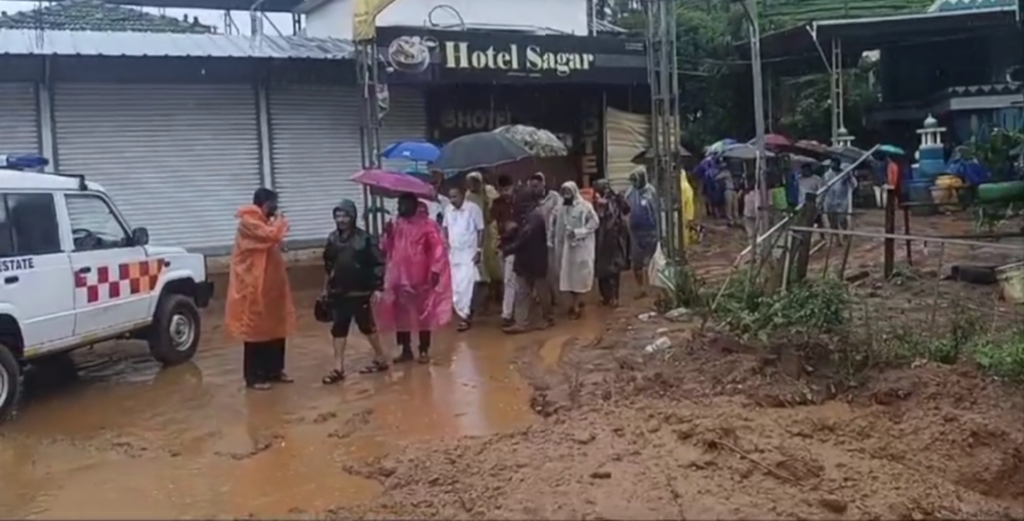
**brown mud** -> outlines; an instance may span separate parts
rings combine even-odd
[[[826,369],[819,370],[810,359],[765,350],[698,331],[691,323],[638,319],[651,302],[634,300],[615,312],[588,306],[586,319],[522,336],[502,336],[493,317],[466,334],[439,332],[432,364],[400,367],[381,375],[354,376],[337,388],[318,384],[331,357],[326,328],[310,316],[321,272],[313,267],[293,272],[300,333],[289,342],[288,371],[298,382],[263,393],[247,393],[242,387],[240,348],[224,339],[218,303],[205,315],[203,345],[194,362],[162,371],[136,342],[106,345],[76,354],[77,379],[66,382],[67,368],[55,363],[30,379],[30,395],[15,421],[0,428],[0,510],[4,517],[43,519],[179,518],[658,519],[758,518],[823,519],[1024,518],[1024,393],[984,379],[967,367],[923,365],[876,374],[861,388],[839,389]],[[724,278],[742,239],[709,240],[694,263],[708,278]],[[354,333],[349,350],[353,369],[370,361],[365,341]],[[672,348],[645,355],[643,347],[662,334],[672,338]],[[873,263],[879,253],[874,245],[854,252],[857,262]]]

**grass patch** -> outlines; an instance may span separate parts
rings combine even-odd
[[[994,334],[979,314],[950,301],[948,317],[938,322],[937,330],[925,331],[923,327],[908,327],[908,322],[888,321],[866,309],[862,318],[855,321],[853,310],[857,301],[847,284],[834,278],[808,279],[783,291],[766,291],[764,281],[754,280],[743,268],[734,273],[724,288],[707,286],[687,265],[674,266],[667,281],[669,287],[658,301],[659,310],[665,311],[679,307],[686,307],[711,319],[720,327],[744,339],[777,344],[782,343],[820,360],[829,359],[832,366],[851,380],[860,380],[870,368],[902,366],[922,360],[948,365],[970,360],[986,374],[1007,380],[1024,383],[1024,324],[1007,334]],[[890,283],[899,285],[902,277],[896,277]],[[808,346],[815,346],[815,353],[807,352]]]

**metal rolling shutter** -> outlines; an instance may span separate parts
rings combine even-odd
[[[281,197],[281,208],[287,215],[291,228],[288,240],[316,244],[323,240],[333,227],[331,209],[343,198],[353,199],[363,211],[362,189],[349,178],[361,169],[359,96],[354,87],[281,85],[271,87],[268,91],[271,143],[274,185]]]
[[[63,174],[82,174],[104,186],[132,226],[146,226],[154,243],[222,253],[232,245],[236,228],[234,214],[238,207],[251,202],[252,193],[260,184],[260,158],[255,90],[253,85],[57,84],[54,91],[54,114],[58,167]]]
[[[393,142],[423,139],[427,138],[426,106],[424,93],[420,90],[408,87],[390,87],[390,106],[389,110],[382,120],[380,132],[381,148],[386,147]],[[394,161],[386,160],[383,165],[385,169],[400,171],[413,166],[408,161],[400,160]]]
[[[36,86],[32,83],[0,83],[0,154],[13,153],[41,153],[38,107],[36,96]]]
[[[425,95],[423,91],[410,87],[390,87],[390,106],[386,115],[382,118],[380,132],[380,140],[382,150],[393,142],[425,139],[427,135]],[[381,163],[383,168],[388,170],[399,171],[410,169],[414,164],[405,160],[385,160]],[[385,200],[384,205],[392,217],[398,209],[395,200]],[[422,168],[426,165],[418,165]]]

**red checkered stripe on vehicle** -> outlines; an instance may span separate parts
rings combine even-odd
[[[75,273],[75,289],[85,291],[87,303],[116,300],[127,296],[151,293],[157,286],[159,278],[164,266],[162,258],[151,260],[113,265],[93,266],[93,270],[89,273]]]

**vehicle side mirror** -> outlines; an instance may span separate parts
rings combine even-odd
[[[131,233],[132,245],[135,246],[144,246],[148,245],[149,239],[149,234],[147,228],[143,227],[138,227],[133,229]]]

